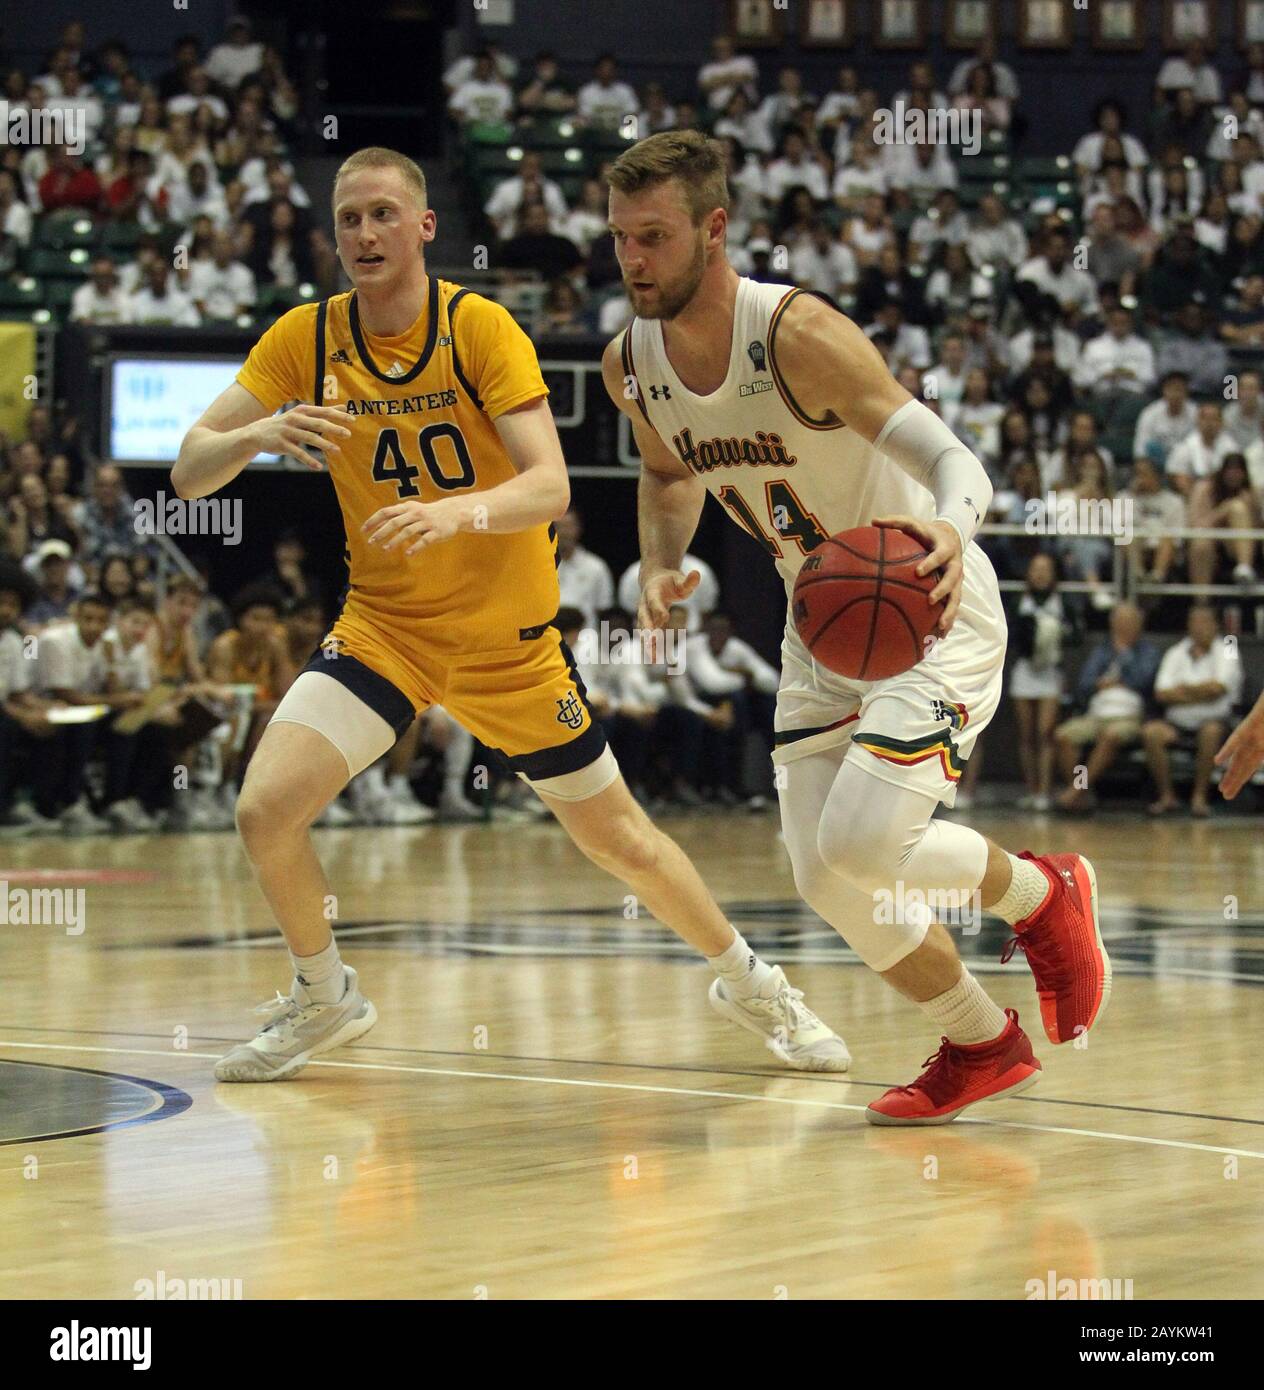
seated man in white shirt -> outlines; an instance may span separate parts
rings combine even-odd
[[[244,78],[259,70],[263,60],[263,45],[259,42],[251,42],[251,24],[243,17],[235,17],[227,23],[225,41],[212,48],[204,66],[211,79],[229,89],[235,89]]]
[[[641,105],[634,90],[630,85],[617,79],[617,63],[613,54],[600,55],[595,65],[594,78],[579,88],[577,96],[577,109],[580,117],[592,124],[610,127],[618,127],[627,116],[635,116]]]
[[[211,258],[192,261],[189,275],[189,293],[198,312],[208,321],[228,322],[253,309],[257,300],[257,289],[254,275],[247,266],[235,258],[235,244],[231,231],[219,230],[213,236]]]
[[[212,172],[204,161],[197,160],[191,163],[184,178],[174,181],[168,188],[167,218],[184,229],[183,238],[187,241],[192,240],[191,229],[198,217],[209,217],[216,228],[228,228],[230,217],[223,188],[212,177]]]
[[[1045,236],[1043,253],[1030,259],[1019,268],[1015,289],[1030,319],[1037,318],[1044,307],[1056,307],[1072,325],[1079,317],[1095,312],[1098,306],[1096,285],[1088,272],[1076,268],[1070,260],[1071,238],[1065,230],[1058,228],[1047,231]],[[1047,305],[1048,300],[1054,301],[1052,306]]]
[[[1148,456],[1161,467],[1173,448],[1192,432],[1197,424],[1197,407],[1189,398],[1187,375],[1178,371],[1169,371],[1162,377],[1160,398],[1147,405],[1138,416],[1134,438],[1133,457]]]
[[[1222,100],[1222,88],[1219,74],[1208,60],[1206,46],[1201,40],[1193,40],[1182,55],[1169,57],[1161,67],[1156,80],[1156,88],[1160,99],[1184,88],[1192,89],[1196,99],[1201,105],[1212,105]]]
[[[1107,332],[1088,341],[1085,345],[1074,375],[1075,384],[1083,392],[1102,396],[1123,392],[1135,395],[1145,394],[1153,385],[1155,378],[1154,350],[1147,341],[1135,333],[1133,315],[1128,309],[1118,306],[1107,313]]]
[[[485,50],[476,57],[473,72],[457,86],[448,103],[448,111],[462,124],[504,122],[508,119],[514,104],[513,94],[506,81],[499,76],[492,56]]]
[[[108,256],[98,256],[93,260],[90,280],[79,286],[72,295],[70,321],[98,324],[125,324],[131,322],[130,298],[120,285],[115,265]]]
[[[698,69],[698,88],[705,96],[707,105],[714,112],[725,110],[735,90],[745,90],[752,103],[756,99],[758,90],[758,70],[754,58],[749,55],[736,53],[734,39],[728,35],[720,34],[712,38],[712,60]]]
[[[495,227],[497,235],[503,240],[509,239],[516,230],[520,210],[524,202],[542,201],[549,214],[552,230],[560,232],[562,220],[567,216],[568,206],[559,186],[552,180],[544,176],[540,153],[528,150],[523,155],[518,173],[498,183],[485,204],[484,211]]]
[[[1228,454],[1238,452],[1236,443],[1224,428],[1221,408],[1217,402],[1204,402],[1197,407],[1197,427],[1171,450],[1167,458],[1165,471],[1172,486],[1187,499],[1196,479],[1209,477],[1216,473]]]
[[[1136,547],[1142,558],[1136,569],[1143,582],[1165,583],[1172,566],[1182,555],[1182,542],[1173,536],[1172,532],[1187,525],[1186,502],[1181,495],[1165,486],[1160,466],[1147,453],[1135,456],[1129,487],[1120,492],[1119,496],[1132,514],[1134,540],[1129,544]]]
[[[160,260],[149,263],[143,285],[130,299],[132,322],[137,324],[185,327],[200,326],[201,318],[191,299],[173,284],[167,262]]]
[[[112,722],[105,726],[106,776],[102,813],[115,829],[128,833],[154,831],[159,823],[151,813],[162,810],[172,783],[172,765],[164,725],[147,719],[140,727],[120,729]],[[143,704],[155,683],[148,634],[156,620],[155,604],[149,599],[137,596],[123,599],[114,610],[113,622],[100,641],[105,672],[105,700],[117,709],[133,710]],[[169,722],[174,722],[174,714],[164,710]]]
[[[1214,756],[1227,734],[1242,687],[1242,661],[1235,644],[1229,645],[1220,637],[1218,615],[1211,605],[1196,604],[1189,609],[1186,638],[1167,649],[1160,664],[1155,682],[1154,698],[1165,708],[1163,718],[1147,721],[1142,730],[1147,759],[1158,795],[1148,809],[1153,816],[1176,810],[1179,804],[1173,785],[1169,752],[1177,744],[1194,749],[1196,760],[1189,812],[1200,819],[1210,815],[1208,795]]]
[[[599,612],[612,606],[614,599],[614,582],[610,567],[603,559],[580,545],[583,532],[583,518],[576,508],[572,507],[554,523],[557,534],[559,559],[558,570],[561,604],[575,608],[580,612],[586,625],[595,625]]]
[[[835,300],[853,295],[859,274],[855,255],[823,219],[813,222],[809,240],[795,248],[790,255],[790,274],[794,283],[803,288],[822,292]]]
[[[727,802],[748,798],[752,793],[744,778],[747,733],[755,732],[771,756],[776,693],[779,683],[779,672],[745,642],[734,635],[732,618],[717,608],[704,619],[704,631],[689,638],[686,644],[689,679],[701,699],[708,704],[730,703],[733,713],[732,727],[719,732],[718,745],[722,765],[716,781],[718,798]]]

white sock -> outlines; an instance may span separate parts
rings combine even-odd
[[[345,990],[346,979],[345,970],[340,958],[336,941],[331,939],[330,944],[320,952],[309,956],[300,956],[290,952],[296,976],[305,985],[314,1003],[333,1004],[340,1001]]]
[[[998,1038],[1008,1024],[1005,1014],[989,997],[975,978],[963,967],[961,979],[951,989],[929,1000],[920,1002],[919,1007],[936,1023],[952,1043],[968,1045],[987,1042]]]
[[[1007,854],[1013,872],[1010,884],[1002,898],[995,904],[985,909],[1011,925],[1028,917],[1037,910],[1050,890],[1049,880],[1041,869],[1031,861]]]
[[[734,939],[733,944],[720,955],[707,958],[710,965],[725,982],[734,996],[740,998],[749,998],[759,994],[772,976],[772,967],[760,959],[734,927]]]

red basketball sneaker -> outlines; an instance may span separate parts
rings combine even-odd
[[[1006,1009],[1007,1025],[998,1038],[984,1043],[968,1045],[955,1044],[943,1037],[939,1051],[926,1061],[927,1070],[909,1086],[890,1089],[866,1108],[865,1118],[874,1125],[932,1125],[950,1122],[971,1104],[1023,1091],[1037,1082],[1042,1066],[1033,1053],[1030,1040],[1019,1026],[1017,1012]]]
[[[1111,966],[1100,932],[1096,878],[1091,862],[1077,854],[1034,855],[1024,850],[1018,857],[1034,862],[1050,881],[1050,891],[1035,913],[1014,924],[1015,937],[1009,940],[1001,959],[1006,964],[1017,946],[1025,952],[1036,983],[1045,1033],[1052,1043],[1064,1043],[1089,1030],[1106,1010],[1111,987]]]

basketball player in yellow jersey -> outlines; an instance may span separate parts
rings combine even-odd
[[[261,337],[242,372],[187,434],[171,476],[180,497],[200,497],[227,485],[258,452],[285,452],[320,470],[324,452],[344,517],[350,565],[350,593],[331,633],[281,701],[251,760],[237,805],[237,824],[260,885],[289,945],[296,978],[260,1034],[219,1061],[215,1076],[225,1081],[272,1081],[292,1076],[314,1056],[362,1036],[377,1019],[351,968],[343,966],[324,910],[331,894],[307,829],[351,778],[376,761],[424,708],[439,703],[529,782],[587,857],[624,881],[651,912],[707,957],[718,973],[710,997],[718,1012],[758,1035],[788,1065],[804,1070],[846,1070],[846,1045],[805,1007],[781,971],[759,960],[721,912],[682,850],[650,822],[627,790],[553,620],[560,604],[552,521],[569,506],[569,481],[533,347],[503,306],[427,274],[423,251],[437,228],[420,168],[396,151],[368,148],[342,163],[333,196],[338,254],[355,290],[289,312]]]

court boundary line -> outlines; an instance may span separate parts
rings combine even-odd
[[[622,1061],[603,1058],[574,1058],[492,1053],[479,1054],[488,1059],[569,1066],[584,1066],[741,1077],[773,1080],[788,1079],[835,1086],[843,1085],[887,1089],[894,1083],[861,1080],[848,1073],[831,1073],[800,1071],[772,1065],[763,1070],[715,1066],[698,1066],[675,1063]],[[1143,1114],[1264,1127],[1264,1119],[1167,1109],[1154,1106],[1133,1106],[1120,1103],[1073,1099],[1024,1093],[1010,1098],[1024,1104],[1047,1105],[1100,1109],[1127,1114]],[[156,1039],[165,1038],[168,1034],[112,1029],[86,1029],[39,1027],[0,1022],[0,1029],[79,1036]],[[407,1056],[468,1058],[471,1054],[450,1049],[415,1048],[356,1042],[356,1051],[393,1053]],[[195,1040],[205,1043],[238,1044],[240,1038],[198,1034]]]
[[[307,1066],[345,1070],[445,1076],[466,1079],[482,1079],[615,1090],[746,1102],[773,1103],[862,1112],[868,1107],[852,1103],[805,1098],[769,1096],[642,1084],[427,1067],[314,1059]],[[1185,1141],[1008,1120],[994,1120],[966,1115],[953,1122],[1055,1134],[1264,1160],[1263,1152]],[[40,1043],[23,1043],[0,1039],[0,1048],[12,1046],[41,1050],[82,1052],[112,1055],[140,1055],[218,1061],[221,1055],[161,1049],[108,1048]]]

